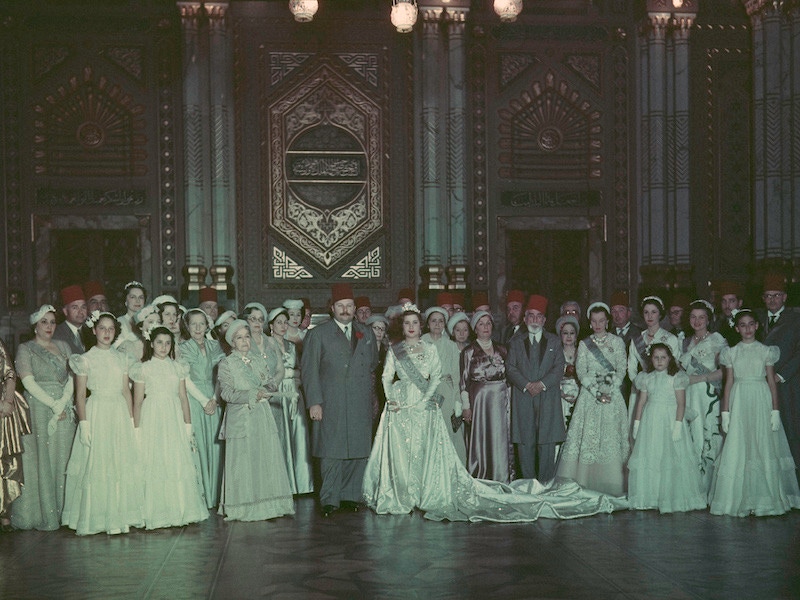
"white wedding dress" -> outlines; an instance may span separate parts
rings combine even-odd
[[[627,508],[627,501],[584,489],[574,482],[556,479],[546,484],[533,480],[517,480],[509,485],[491,481],[473,479],[458,458],[437,405],[432,399],[440,379],[441,367],[435,347],[423,341],[422,351],[410,352],[404,362],[398,359],[393,348],[388,351],[383,373],[383,381],[388,403],[382,415],[364,477],[363,492],[365,502],[378,514],[406,514],[419,507],[430,520],[515,522],[530,522],[541,518],[569,519]],[[408,361],[412,361],[427,385],[424,391],[417,388],[407,372]]]

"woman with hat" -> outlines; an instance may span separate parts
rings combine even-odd
[[[250,302],[245,305],[243,313],[244,319],[247,321],[251,337],[251,351],[260,353],[265,360],[268,354],[272,351],[265,334],[265,328],[268,315],[268,312],[264,305],[258,302]]]
[[[448,319],[447,326],[448,332],[455,343],[460,354],[471,342],[470,318],[465,312],[458,312]]]
[[[440,409],[456,452],[462,464],[466,464],[466,449],[462,424],[463,419],[459,385],[459,365],[460,351],[456,345],[445,332],[445,325],[450,317],[448,312],[444,307],[434,306],[425,311],[424,316],[428,331],[421,339],[432,344],[436,348],[442,367],[442,373],[437,392],[443,399]]]
[[[199,308],[193,308],[185,315],[184,320],[191,339],[180,343],[180,362],[187,367],[189,376],[185,379],[191,415],[192,428],[197,445],[203,489],[208,509],[218,505],[221,480],[221,444],[217,437],[222,417],[222,409],[216,397],[214,376],[217,365],[225,357],[218,341],[210,338],[207,334],[211,326],[211,319],[206,312]]]
[[[73,407],[73,381],[68,369],[69,346],[66,342],[52,339],[56,324],[55,307],[44,305],[29,316],[35,338],[21,345],[17,352],[16,371],[25,388],[25,396],[30,407],[32,433],[22,438],[25,455],[26,482],[23,496],[16,502],[12,522],[14,527],[22,529],[54,530],[59,528],[65,493],[65,473],[76,428],[76,422]]]
[[[272,357],[269,363],[259,352],[251,350],[251,336],[247,321],[237,319],[226,330],[226,340],[233,350],[219,363],[218,376],[221,396],[227,403],[220,434],[226,443],[223,480],[219,511],[228,520],[254,521],[265,520],[294,513],[293,499],[276,425],[269,406],[269,399],[278,392],[278,383],[283,377],[283,364]]]
[[[274,401],[271,405],[283,446],[290,486],[294,494],[304,494],[313,492],[313,477],[305,403],[301,390],[300,368],[296,345],[285,338],[289,320],[287,309],[281,306],[269,312],[268,321],[271,341],[282,358],[285,375],[279,384],[279,395],[274,396]]]
[[[498,481],[507,483],[511,480],[513,465],[510,429],[510,400],[506,377],[506,362],[507,351],[505,347],[492,341],[493,318],[487,311],[476,311],[471,320],[471,326],[476,336],[476,340],[462,351],[460,365],[460,391],[463,410],[462,415],[465,422],[471,424],[468,434],[467,455],[467,469],[473,477]]]
[[[128,340],[135,341],[137,337],[133,330],[135,323],[135,316],[145,305],[147,293],[142,283],[135,281],[130,281],[124,286],[126,314],[118,317],[121,331],[120,335],[115,343],[115,347],[119,347],[124,341]]]
[[[288,327],[285,339],[294,343],[298,352],[301,350],[304,337],[308,330],[300,328],[305,319],[307,309],[302,299],[288,299],[284,301],[283,306],[286,309],[288,317]]]
[[[576,373],[577,342],[580,326],[577,318],[570,315],[559,317],[556,322],[555,331],[560,336],[565,360],[564,373],[560,385],[560,390],[565,427],[568,427],[580,389],[580,383]]]

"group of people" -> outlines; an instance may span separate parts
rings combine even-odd
[[[672,512],[705,509],[734,516],[780,514],[800,506],[796,466],[800,458],[800,314],[787,307],[785,281],[768,275],[763,294],[766,312],[743,308],[739,285],[722,286],[720,319],[710,301],[699,299],[678,307],[688,315],[689,331],[670,332],[672,309],[658,296],[644,296],[639,305],[643,327],[634,324],[626,292],[616,292],[608,303],[594,301],[583,315],[576,301],[563,303],[553,329],[547,328],[548,298],[512,290],[506,296],[506,324],[499,326],[486,298],[474,298],[475,310],[468,314],[459,298],[441,293],[427,310],[419,310],[409,289],[383,314],[373,314],[368,297],[356,297],[348,283],[331,287],[330,319],[311,328],[309,303],[292,298],[272,310],[250,301],[241,312],[219,311],[214,290],[201,289],[199,306],[186,311],[173,296],[160,295],[148,303],[146,287],[135,281],[125,286],[126,315],[113,316],[99,282],[62,289],[64,322],[57,325],[57,308],[45,304],[30,316],[33,338],[17,348],[15,366],[5,349],[1,349],[0,528],[53,530],[65,524],[81,535],[185,525],[206,519],[214,508],[228,520],[264,520],[294,513],[294,496],[315,491],[312,456],[319,461],[318,492],[322,516],[359,509],[364,503],[378,513],[402,514],[421,508],[430,519],[512,521],[576,517],[627,508]]]

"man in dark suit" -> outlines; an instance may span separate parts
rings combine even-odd
[[[781,418],[795,463],[796,469],[800,468],[800,314],[785,305],[787,297],[785,280],[782,275],[769,274],[764,277],[763,293],[762,297],[766,306],[766,311],[759,314],[764,334],[764,345],[780,347],[780,357],[774,368],[779,398],[779,407]],[[798,476],[800,480],[800,470]]]
[[[61,290],[61,297],[63,306],[62,310],[66,320],[57,326],[53,335],[53,339],[65,341],[69,346],[72,352],[79,355],[86,351],[83,335],[85,329],[84,325],[88,316],[86,299],[83,289],[78,285],[71,285]]]
[[[511,419],[512,440],[515,445],[523,478],[535,478],[545,482],[555,476],[555,446],[566,438],[560,392],[560,382],[564,372],[565,359],[560,337],[544,331],[548,299],[539,295],[532,295],[526,305],[524,317],[527,332],[514,335],[509,342],[506,370],[508,380],[512,387],[511,406]]]
[[[611,309],[610,312],[612,320],[612,332],[623,339],[626,353],[629,352],[630,345],[632,340],[641,336],[642,328],[632,323],[631,318],[632,310],[630,306],[628,292],[624,290],[617,290],[612,295],[609,304]],[[631,392],[632,383],[627,374],[625,376],[621,385],[621,389],[623,397],[627,401]]]
[[[716,292],[720,299],[720,303],[721,313],[716,324],[716,331],[720,333],[727,341],[730,347],[735,346],[741,339],[741,337],[734,327],[733,320],[733,311],[741,309],[743,302],[744,290],[744,286],[739,283],[727,281],[721,281],[716,286]]]
[[[500,331],[497,341],[502,344],[507,344],[512,337],[521,329],[524,329],[522,322],[522,310],[526,299],[524,293],[519,290],[509,290],[506,295],[506,324]]]
[[[312,424],[313,455],[319,459],[322,482],[319,493],[323,516],[329,516],[338,509],[357,510],[362,494],[363,476],[371,448],[372,418],[372,375],[378,363],[378,348],[372,329],[354,321],[355,308],[354,295],[349,284],[335,284],[332,289],[331,308],[333,318],[309,330],[304,342],[302,357],[302,378]]]

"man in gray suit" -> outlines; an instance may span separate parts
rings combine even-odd
[[[780,350],[780,357],[774,368],[778,391],[780,415],[794,460],[799,482],[800,480],[800,314],[785,305],[787,297],[785,279],[780,274],[769,274],[764,277],[763,298],[767,310],[758,314],[764,333],[764,343],[768,346],[777,346]]]
[[[354,294],[349,284],[335,284],[332,288],[331,311],[334,318],[309,330],[303,345],[301,374],[312,425],[312,454],[319,459],[322,482],[319,493],[323,516],[328,516],[340,508],[357,511],[362,494],[363,476],[371,448],[373,373],[378,361],[377,345],[372,329],[354,321],[355,309]]]
[[[564,372],[565,360],[560,338],[544,330],[548,300],[541,295],[532,295],[525,306],[524,320],[528,334],[520,333],[510,339],[506,370],[508,379],[512,387],[511,406],[511,430],[523,478],[535,478],[541,481],[551,480],[555,474],[555,446],[566,438],[560,392],[560,382]]]
[[[83,354],[86,350],[83,339],[84,325],[88,315],[86,298],[83,289],[78,285],[71,285],[61,290],[61,294],[65,321],[57,326],[53,335],[53,339],[65,341],[69,346],[72,352],[76,354]]]

